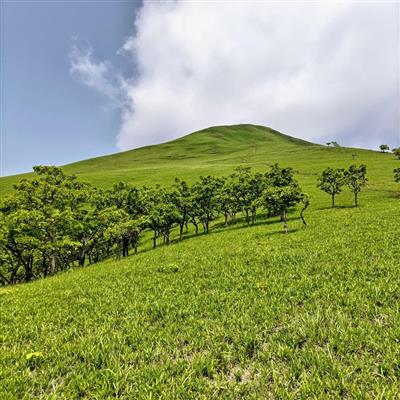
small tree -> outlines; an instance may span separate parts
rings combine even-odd
[[[343,185],[345,184],[344,173],[344,169],[334,169],[329,167],[324,170],[319,178],[318,184],[317,186],[322,190],[331,195],[331,205],[333,209],[335,205],[335,195],[340,194],[342,190]]]
[[[394,178],[396,182],[400,182],[400,168],[395,168],[393,172],[394,172]]]
[[[347,185],[349,186],[354,195],[355,206],[358,207],[358,194],[367,183],[366,172],[367,174],[367,169],[365,165],[361,165],[357,167],[356,165],[351,165],[345,172],[345,177]]]
[[[325,144],[329,147],[340,147],[339,143],[335,141],[330,141],[332,142],[328,142]]]
[[[199,182],[195,183],[192,188],[193,196],[193,206],[198,215],[197,215],[203,226],[204,233],[209,233],[209,224],[219,212],[218,193],[223,184],[223,180],[212,176],[202,177],[201,175]]]
[[[287,213],[289,208],[293,207],[303,200],[304,196],[297,184],[291,184],[291,185],[276,187],[269,187],[265,189],[260,199],[260,203],[267,209],[274,208],[272,209],[278,210],[282,220],[284,224],[284,230],[286,234],[288,231],[288,226]]]
[[[393,148],[392,151],[395,156],[400,160],[400,148]]]
[[[379,148],[382,153],[386,153],[384,152],[389,151],[389,146],[386,144],[381,144],[379,147]]]

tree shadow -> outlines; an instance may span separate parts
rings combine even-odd
[[[344,209],[349,209],[360,208],[360,204],[357,208],[355,205],[339,205],[332,208],[331,206],[329,206],[313,208],[313,210],[325,211],[327,210]]]

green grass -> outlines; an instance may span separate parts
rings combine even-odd
[[[391,155],[356,149],[329,149],[288,138],[256,126],[224,127],[196,133],[174,142],[71,165],[65,170],[79,172],[86,179],[106,186],[125,176],[141,183],[169,183],[176,175],[193,181],[200,174],[227,174],[237,165],[251,165],[259,171],[276,161],[295,168],[298,180],[311,197],[312,204],[306,215],[309,225],[304,228],[296,211],[290,215],[290,234],[284,235],[280,221],[260,218],[254,227],[245,227],[243,222],[225,229],[216,221],[210,234],[194,237],[190,231],[183,241],[151,250],[148,238],[143,238],[140,254],[120,261],[112,260],[27,284],[0,289],[0,398],[104,399],[111,398],[144,399],[177,399],[346,398],[397,399],[400,392],[400,278],[399,269],[400,247],[400,185],[393,182],[392,171],[400,162]],[[361,194],[359,209],[352,208],[352,196],[348,191],[337,197],[338,209],[329,209],[330,197],[316,189],[316,174],[328,165],[346,167],[353,162],[368,164],[369,185]],[[40,352],[27,360],[27,354]]]

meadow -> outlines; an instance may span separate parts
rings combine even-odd
[[[254,125],[208,129],[169,143],[69,165],[64,170],[105,188],[118,180],[149,184],[154,183],[170,184],[175,176],[192,181],[202,174],[228,175],[237,165],[252,166],[255,171],[262,171],[275,162],[294,168],[298,181],[311,198],[311,205],[306,214],[308,226],[304,227],[296,210],[290,214],[289,233],[284,235],[279,218],[267,220],[260,215],[255,226],[247,227],[243,220],[226,228],[219,219],[215,221],[209,234],[195,237],[190,230],[180,242],[174,229],[173,244],[151,250],[150,236],[143,237],[139,254],[119,261],[113,259],[85,268],[78,268],[38,281],[0,289],[0,398],[103,399],[107,398],[162,399],[358,398],[397,399],[400,392],[400,283],[399,268],[400,246],[400,185],[394,182],[393,171],[400,163],[393,155],[358,149],[329,148],[300,141]],[[338,196],[336,209],[331,209],[329,196],[316,188],[317,176],[325,167],[346,167],[354,163],[367,165],[369,183],[360,195],[360,206],[355,209],[349,189]],[[0,179],[4,194],[11,191],[11,185],[18,177]]]

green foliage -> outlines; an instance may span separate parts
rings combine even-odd
[[[354,198],[355,206],[358,207],[358,194],[366,184],[368,180],[366,177],[367,169],[366,165],[362,165],[358,166],[352,164],[345,172],[344,174],[346,182],[350,189],[354,194]]]
[[[397,168],[393,170],[394,174],[394,178],[396,182],[400,182],[400,168]]]
[[[318,178],[318,187],[325,192],[331,195],[331,199],[332,209],[335,205],[335,195],[340,194],[345,183],[344,169],[340,168],[335,168],[327,167]]]
[[[380,149],[382,153],[386,153],[384,152],[389,151],[389,146],[386,144],[382,144],[379,146],[379,150]]]
[[[120,181],[108,190],[99,190],[77,181],[75,176],[65,175],[60,168],[52,167],[34,167],[38,179],[21,181],[16,187],[16,194],[5,199],[1,208],[0,265],[0,277],[3,283],[12,284],[54,274],[72,268],[76,263],[83,267],[88,258],[91,264],[115,254],[117,258],[128,256],[131,248],[137,255],[140,236],[146,230],[153,231],[153,248],[157,247],[157,239],[162,237],[164,244],[170,244],[171,231],[179,225],[179,240],[183,240],[183,229],[192,223],[198,235],[198,225],[202,224],[204,233],[209,233],[210,223],[224,213],[226,226],[230,217],[232,223],[236,223],[236,213],[243,212],[247,225],[255,224],[257,207],[261,203],[268,211],[268,216],[279,214],[284,222],[287,231],[287,210],[301,202],[303,195],[293,177],[293,169],[283,168],[276,164],[266,174],[252,173],[250,167],[237,167],[228,178],[202,177],[191,186],[177,178],[171,187],[159,186],[138,188]]]
[[[279,215],[284,223],[284,229],[286,233],[288,232],[287,217],[287,213],[290,208],[296,206],[304,198],[308,203],[308,198],[302,193],[299,187],[296,183],[292,183],[292,184],[284,186],[272,186],[265,189],[261,197],[260,202],[267,210],[273,209],[278,211]]]
[[[393,147],[392,152],[400,161],[400,148],[394,148]]]

